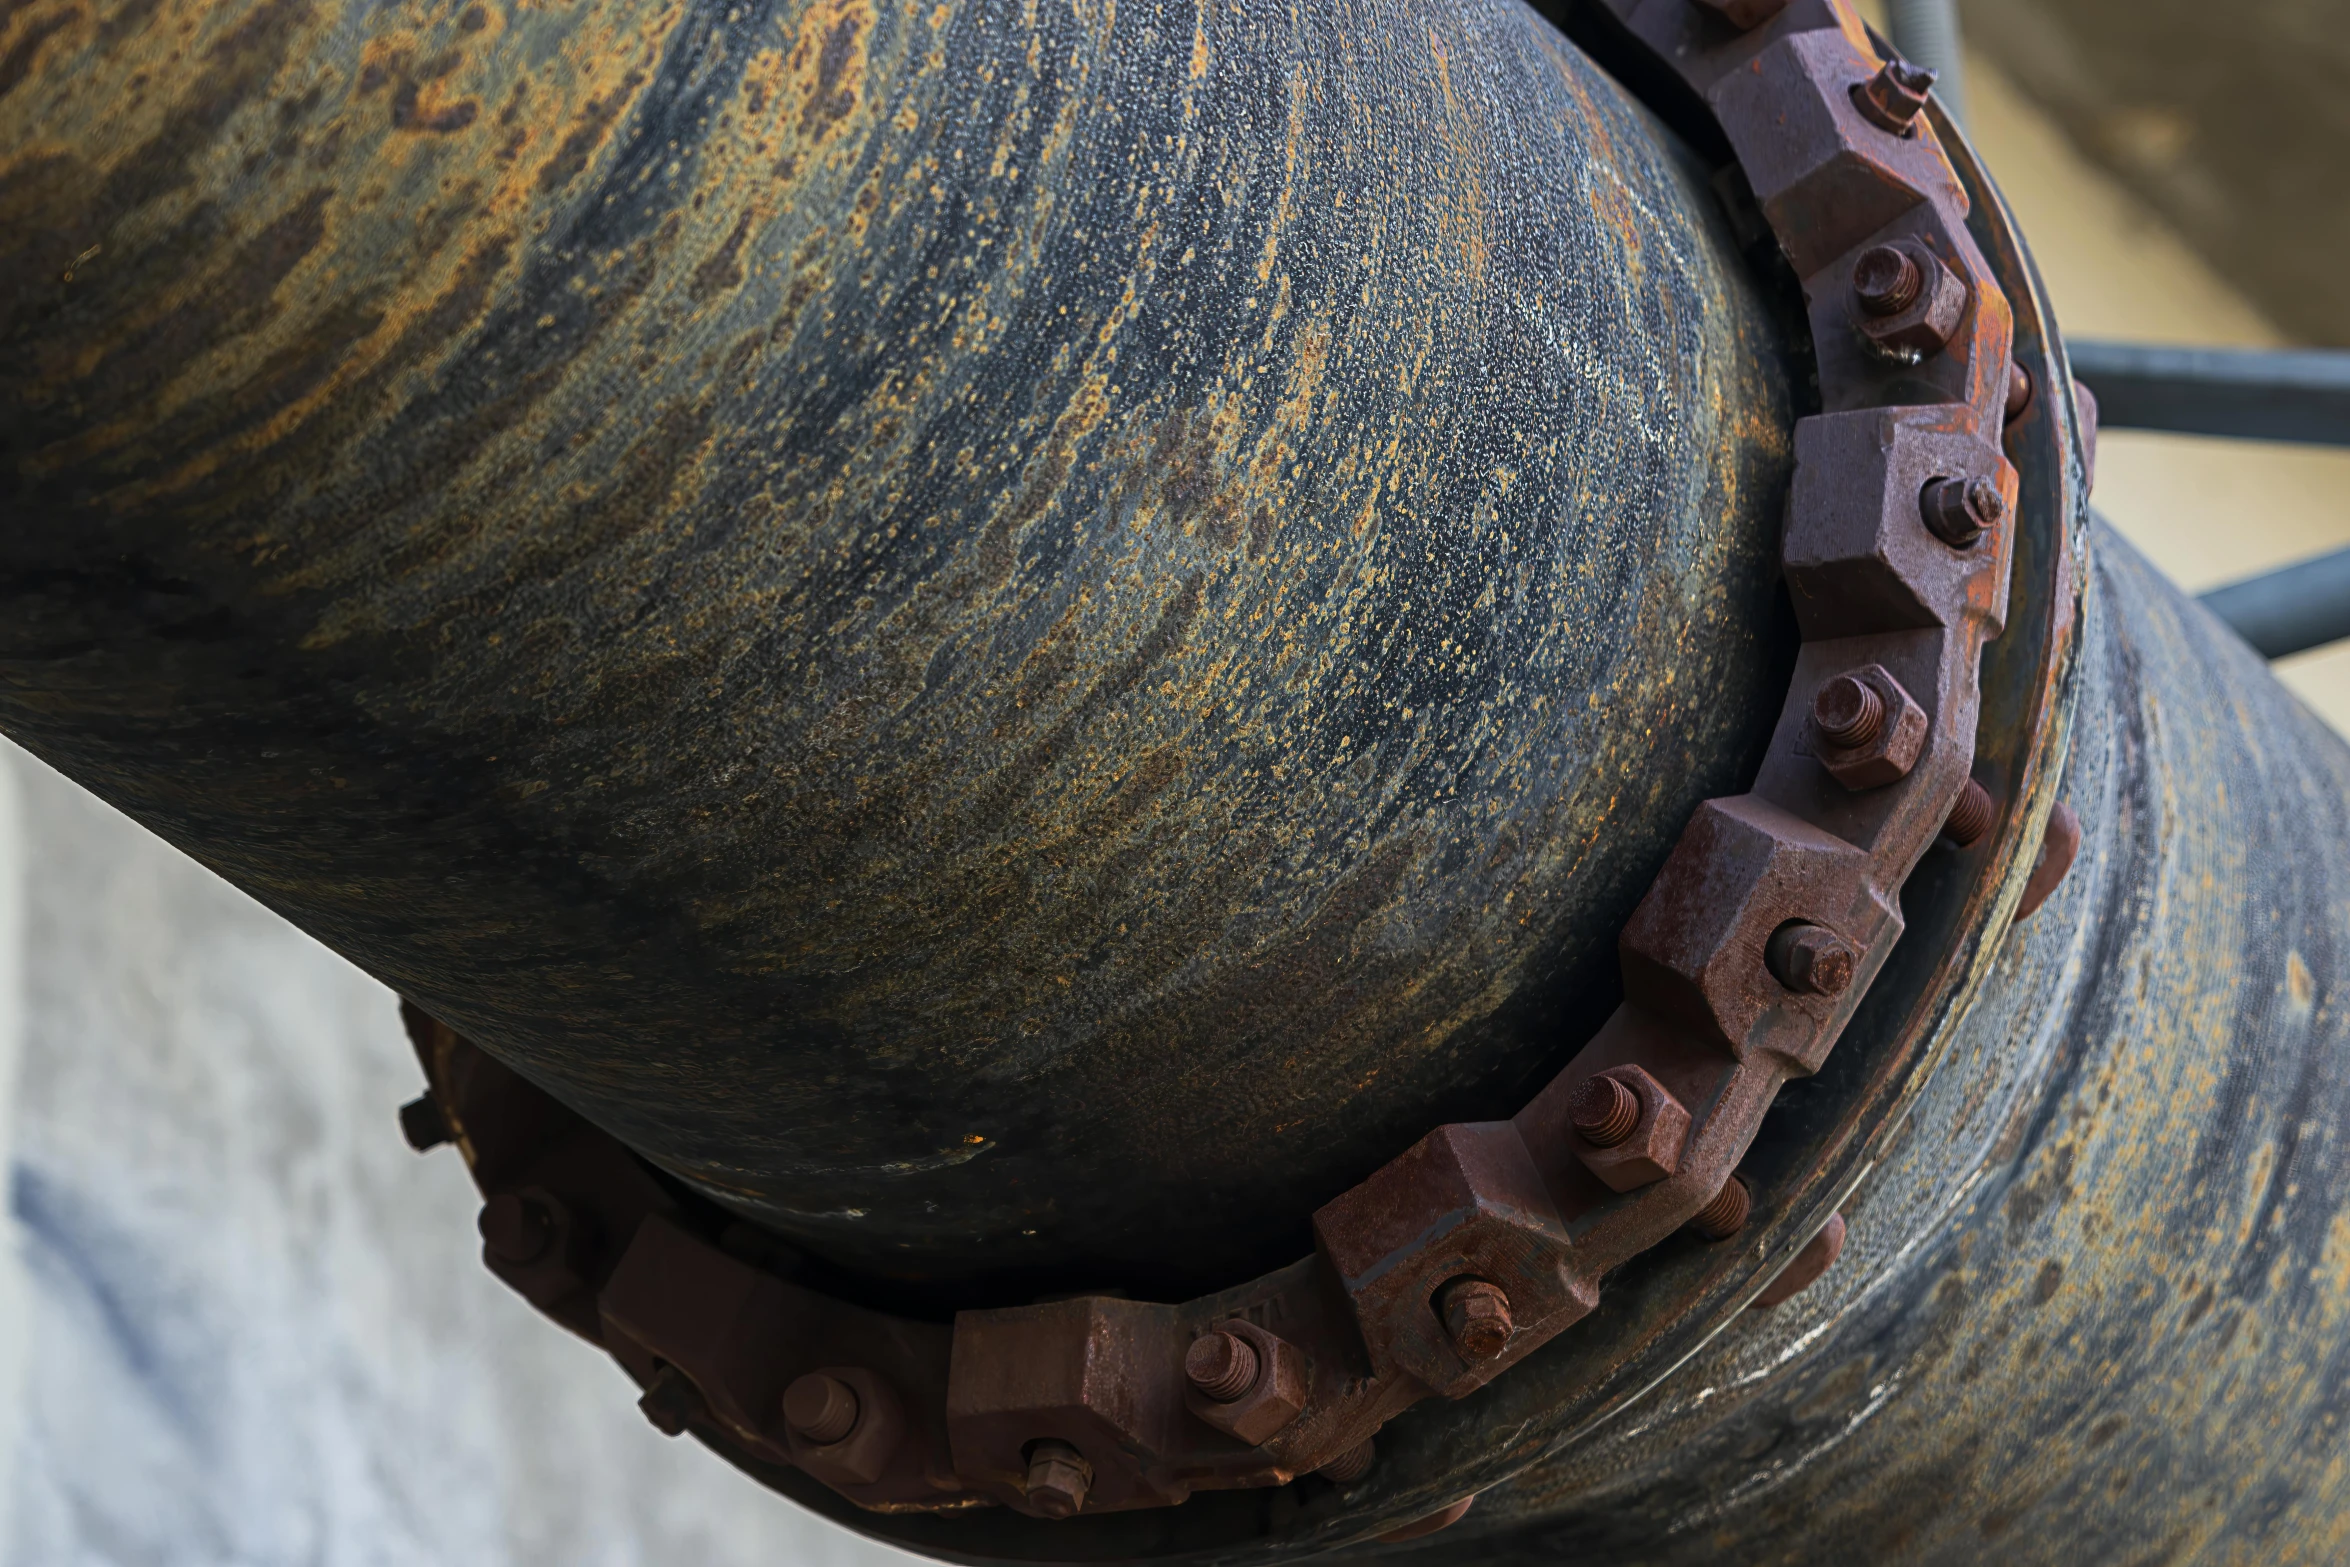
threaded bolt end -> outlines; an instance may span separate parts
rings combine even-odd
[[[1732,1176],[1723,1187],[1689,1222],[1689,1226],[1707,1239],[1722,1240],[1732,1237],[1745,1227],[1750,1210],[1751,1200],[1747,1188],[1738,1177]]]
[[[1448,1334],[1463,1356],[1471,1360],[1491,1360],[1503,1352],[1515,1330],[1507,1295],[1500,1287],[1482,1279],[1462,1277],[1451,1280],[1437,1293],[1437,1308]]]
[[[1937,72],[1899,60],[1887,62],[1870,81],[1852,88],[1852,100],[1864,115],[1882,128],[1904,136],[1911,134],[1937,78]]]
[[[1570,1122],[1582,1140],[1597,1148],[1611,1148],[1626,1142],[1638,1128],[1642,1107],[1637,1093],[1616,1078],[1595,1075],[1579,1087],[1570,1106]]]
[[[1855,676],[1844,673],[1824,682],[1815,695],[1812,718],[1826,742],[1841,749],[1857,749],[1877,739],[1884,716],[1884,699],[1871,685]]]
[[[1369,1472],[1376,1459],[1376,1451],[1373,1439],[1367,1438],[1315,1472],[1339,1485],[1352,1484]]]
[[[828,1446],[846,1439],[855,1427],[861,1409],[855,1390],[842,1379],[823,1373],[811,1373],[794,1380],[783,1395],[782,1407],[787,1426],[804,1440],[819,1446]]]
[[[1256,1346],[1238,1335],[1218,1329],[1192,1342],[1185,1355],[1185,1373],[1190,1382],[1206,1397],[1218,1403],[1230,1403],[1248,1392],[1258,1379],[1261,1362]]]
[[[1996,806],[1989,793],[1980,783],[1970,777],[1946,820],[1942,834],[1958,847],[1969,847],[1982,838],[1994,823],[1996,816]]]
[[[1911,307],[1922,293],[1925,281],[1923,270],[1915,259],[1899,247],[1881,244],[1864,253],[1856,264],[1853,276],[1854,293],[1863,311],[1873,317],[1891,317]]]

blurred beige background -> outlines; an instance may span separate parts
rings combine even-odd
[[[2052,120],[1979,52],[1969,50],[1966,79],[1971,137],[2015,211],[2052,296],[2060,324],[2069,337],[2247,347],[2289,346],[2287,340],[2238,289],[2193,253],[2153,212],[2078,153]],[[2101,440],[2095,505],[2182,587],[2196,592],[2350,543],[2350,451],[2109,431]],[[2350,642],[2281,661],[2277,670],[2288,685],[2338,731],[2350,735]],[[1859,8],[1882,28],[1882,4],[1869,0]]]

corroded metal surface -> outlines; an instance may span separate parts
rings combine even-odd
[[[1790,453],[1779,339],[1703,182],[1616,87],[1521,9],[1360,0],[1271,8],[817,3],[343,8],[320,0],[28,0],[0,23],[0,414],[9,526],[0,537],[0,726],[709,1193],[858,1269],[985,1286],[1195,1287],[1297,1254],[1308,1212],[1438,1121],[1512,1112],[1610,1002],[1614,932],[1696,801],[1744,782],[1787,674],[1770,566]]]
[[[413,1016],[433,1091],[484,1188],[491,1266],[544,1310],[602,1344],[646,1387],[644,1409],[665,1432],[689,1431],[788,1490],[801,1472],[930,1547],[1002,1558],[1295,1550],[1339,1538],[1417,1538],[1416,1519],[1461,1517],[1462,1499],[1639,1389],[1649,1364],[1701,1342],[1792,1254],[1797,1271],[1821,1244],[1799,1216],[1897,1117],[1938,1019],[1981,964],[1985,933],[2038,847],[2072,621],[2071,539],[2084,470],[2066,396],[2032,400],[2031,385],[2063,386],[2061,358],[1996,202],[1968,219],[1970,182],[1923,137],[1880,164],[1888,133],[1856,107],[1878,60],[1848,16],[1807,3],[1766,33],[1698,36],[1692,74],[1721,83],[1726,120],[1764,182],[1756,193],[1808,274],[1828,415],[1800,427],[1788,573],[1813,657],[1894,661],[1936,709],[1930,717],[1883,664],[1793,694],[1755,797],[1706,808],[1828,846],[1938,938],[1867,995],[1883,1026],[1808,1137],[1778,1140],[1732,1178],[1782,1077],[1815,1075],[1892,937],[1845,919],[1836,876],[1799,878],[1699,982],[1721,1035],[1679,1036],[1691,1024],[1641,965],[1671,974],[1676,927],[1653,891],[1626,934],[1627,1005],[1517,1121],[1444,1126],[1316,1215],[1317,1257],[1179,1307],[1095,1296],[958,1314],[951,1332],[834,1300],[798,1260],[742,1247],[715,1218],[648,1185],[624,1148],[524,1089],[423,1014]],[[1768,1213],[1753,1246],[1653,1254],[1629,1312],[1572,1342],[1574,1361],[1510,1376],[1522,1418],[1496,1421],[1491,1407],[1416,1425],[1386,1464],[1364,1459],[1371,1436],[1430,1393],[1463,1400],[1593,1309],[1603,1276],[1687,1223],[1713,1243],[1740,1233],[1758,1196]],[[1947,357],[1850,357],[1863,326],[1840,311],[1852,255],[1943,280],[1966,306],[1933,330]],[[1578,1148],[1562,1106],[1599,1082],[1617,1085],[1652,1135]],[[2013,460],[1965,481],[1884,459],[1923,428],[1966,457],[2003,426]],[[1743,97],[1741,59],[1788,79],[1775,101],[1821,107],[1842,135],[1794,134]],[[1976,781],[1974,821],[1938,874],[1911,875],[1972,765],[2000,786],[2006,810]],[[1983,633],[2006,618],[2011,555],[2028,592],[1982,708],[1975,675]],[[784,1391],[822,1384],[859,1405],[819,1444]],[[1810,182],[1868,169],[1880,196],[1854,216],[1819,204]],[[1976,526],[1931,534],[1928,497],[1963,483]],[[1718,861],[1700,815],[1670,865]],[[1828,921],[1804,925],[1800,965],[1771,931],[1788,912]],[[1334,1483],[1252,1503],[1230,1491],[1286,1487],[1310,1469]],[[1754,894],[1719,887],[1697,912],[1719,924]],[[1769,998],[1804,989],[1827,999],[1793,1018]],[[1806,825],[1815,815],[1862,836],[1860,849]],[[1883,451],[1837,438],[1883,425]],[[1180,1519],[1120,1515],[1189,1501]],[[1995,721],[1978,755],[1977,712]],[[1753,1015],[1723,1023],[1725,997]]]
[[[1848,1202],[1852,1241],[1836,1268],[1799,1298],[1726,1334],[1618,1426],[1484,1494],[1468,1520],[1409,1560],[1629,1563],[1884,1561],[1931,1563],[2339,1562],[2350,1545],[2343,1387],[2350,1370],[2350,1148],[2339,1131],[2350,1103],[2350,1037],[2337,994],[2350,911],[2350,750],[2278,686],[2256,658],[2108,533],[2098,539],[2077,726],[2063,788],[2085,825],[2079,866],[2045,908],[2013,932],[1900,1141]]]

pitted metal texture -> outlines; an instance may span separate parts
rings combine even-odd
[[[1325,0],[1300,7],[818,3],[342,6],[333,0],[27,0],[0,23],[0,403],[11,525],[0,543],[0,726],[707,1194],[845,1267],[993,1303],[1060,1288],[1192,1291],[1298,1255],[1310,1213],[1439,1121],[1513,1113],[1610,1003],[1614,934],[1696,801],[1748,776],[1791,655],[1771,539],[1791,459],[1784,327],[1740,263],[1711,190],[1627,95],[1520,7]]]
[[[1896,1143],[1846,1205],[1855,1242],[1821,1285],[1716,1341],[1617,1424],[1486,1493],[1462,1525],[1401,1561],[1655,1563],[1740,1562],[1896,1561],[1919,1564],[2338,1560],[2349,1510],[2342,1425],[2350,1160],[2341,1131],[2350,1090],[2339,988],[2350,884],[2342,859],[2350,753],[2244,646],[2105,529],[2095,541],[2077,717],[2062,789],[2085,823],[2080,864],[2041,912],[2013,928]]]

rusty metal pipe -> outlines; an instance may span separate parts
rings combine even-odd
[[[1290,10],[866,3],[459,5],[425,16],[328,0],[33,0],[10,13],[27,69],[0,94],[0,729],[426,1006],[687,1184],[882,1291],[915,1282],[925,1311],[1063,1288],[1196,1291],[1294,1258],[1310,1212],[1440,1120],[1510,1115],[1610,1001],[1617,929],[1698,800],[1737,787],[1763,744],[1793,648],[1772,554],[1793,413],[1781,307],[1752,279],[1702,168],[1606,77],[1522,7],[1327,0]]]
[[[1851,1240],[1834,1269],[1793,1302],[1733,1324],[1638,1405],[1485,1493],[1462,1523],[1403,1559],[1430,1562],[1714,1563],[1730,1539],[1739,1560],[2072,1563],[2178,1560],[2252,1544],[2277,1561],[2322,1561],[2350,1508],[2338,1409],[2350,1364],[2339,1239],[2350,1219],[2350,1027],[2336,1006],[2350,901],[2350,749],[2290,697],[2254,656],[2108,532],[2097,538],[2074,734],[2062,786],[2087,830],[2077,869],[2043,911],[2008,934],[1970,1007],[1954,1024],[1901,1143],[1845,1204]]]

